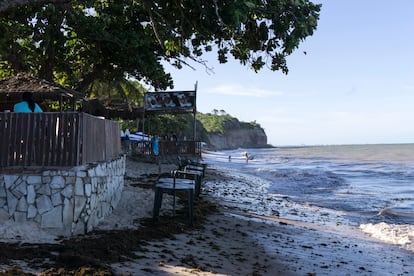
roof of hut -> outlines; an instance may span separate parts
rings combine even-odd
[[[57,100],[62,97],[73,98],[82,98],[85,96],[83,94],[70,89],[64,87],[56,83],[50,82],[46,80],[38,78],[30,74],[24,73],[20,73],[15,76],[0,79],[0,101],[9,100],[13,101],[20,100],[24,92],[30,92],[34,94],[35,99],[39,100],[46,99]]]

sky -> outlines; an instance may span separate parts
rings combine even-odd
[[[268,137],[268,143],[275,146],[397,143],[414,143],[414,0],[320,0],[311,2],[323,4],[317,29],[312,36],[307,38],[287,60],[289,71],[288,76],[281,72],[264,69],[257,73],[233,60],[226,64],[219,64],[214,54],[203,56],[208,62],[208,66],[214,68],[214,73],[208,73],[202,65],[192,64],[196,69],[186,68],[177,70],[167,66],[166,70],[172,74],[175,85],[174,90],[192,90],[197,82],[197,111],[205,113],[211,112],[215,109],[222,110],[242,121],[249,122],[255,121],[263,127]]]

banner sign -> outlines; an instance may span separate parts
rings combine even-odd
[[[174,92],[151,92],[145,93],[144,100],[144,105],[146,110],[156,111],[169,110],[191,109],[195,109],[196,106],[195,91],[178,91]]]

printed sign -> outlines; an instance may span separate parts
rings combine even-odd
[[[178,92],[150,92],[146,93],[144,98],[145,100],[145,110],[158,110],[181,109],[195,109],[195,91],[180,91]]]

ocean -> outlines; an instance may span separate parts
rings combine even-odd
[[[414,144],[385,144],[383,145],[338,145],[281,147],[261,149],[242,149],[202,153],[203,157],[210,167],[220,170],[233,177],[237,184],[237,179],[248,178],[250,181],[239,181],[240,186],[230,187],[211,184],[206,188],[210,194],[220,200],[226,208],[233,208],[256,215],[281,218],[298,221],[318,226],[331,227],[337,231],[352,228],[386,243],[395,244],[404,249],[414,253]],[[246,151],[252,160],[246,160],[245,155]],[[245,186],[244,182],[253,182]],[[348,226],[342,228],[337,225]]]

